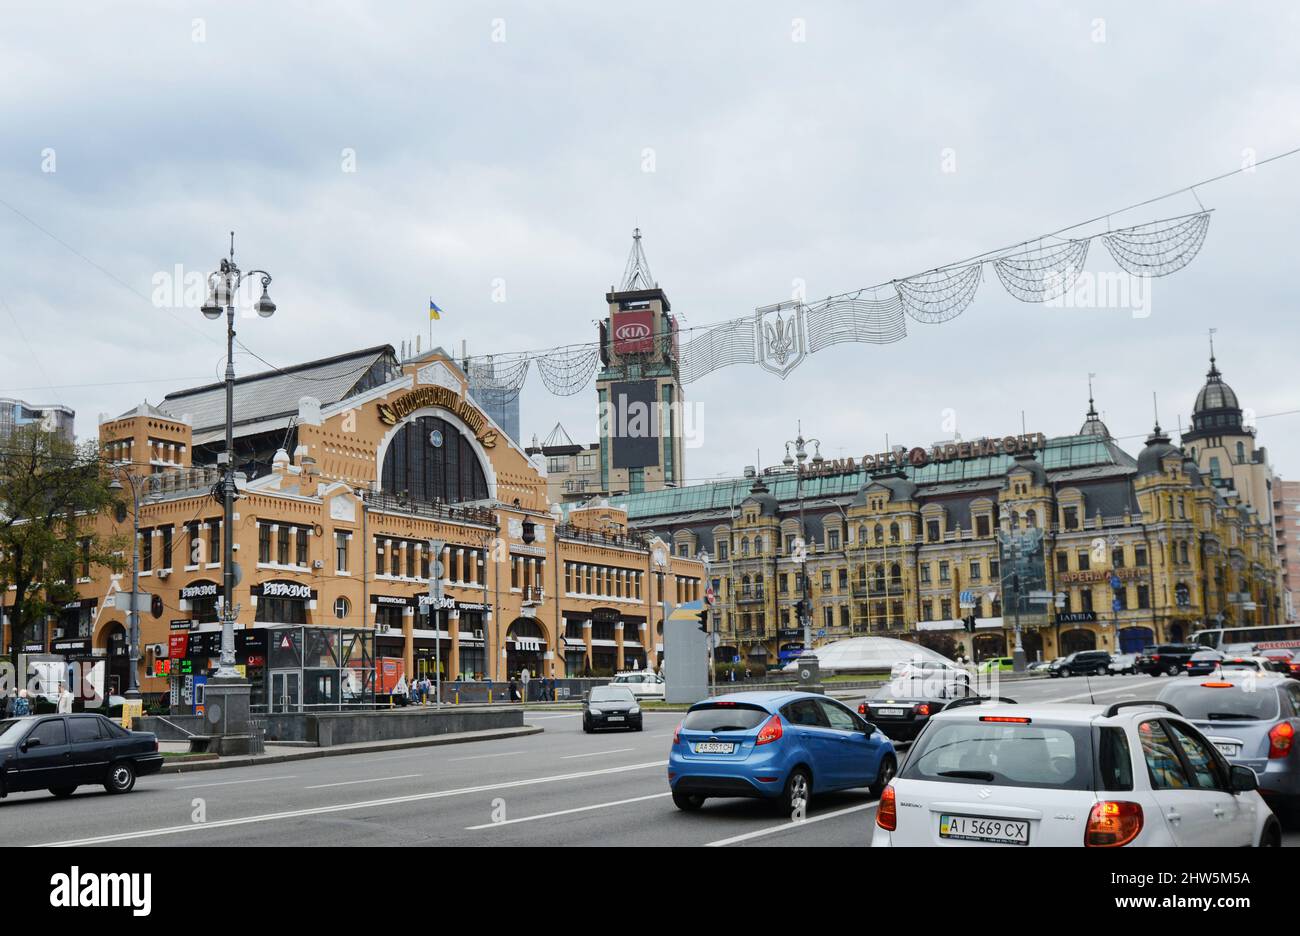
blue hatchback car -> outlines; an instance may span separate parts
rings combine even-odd
[[[698,810],[708,797],[752,797],[775,801],[787,812],[806,806],[814,794],[865,786],[877,797],[895,774],[898,762],[891,740],[847,706],[818,694],[785,691],[736,693],[702,701],[691,707],[675,732],[668,762],[668,778],[675,805],[682,810]]]

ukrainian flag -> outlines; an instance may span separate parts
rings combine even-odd
[[[430,321],[440,320],[442,311],[438,305],[430,298],[429,303],[429,317]]]

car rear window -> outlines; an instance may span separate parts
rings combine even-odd
[[[1208,687],[1198,683],[1180,683],[1168,686],[1159,694],[1159,701],[1173,704],[1185,718],[1195,721],[1238,720],[1276,720],[1280,713],[1277,689],[1269,684],[1275,677],[1260,680],[1245,680],[1240,686],[1224,687]]]
[[[1087,726],[1002,723],[962,720],[932,722],[929,730],[922,734],[915,749],[907,759],[901,776],[906,779],[1033,788],[1080,790],[1091,789],[1092,773],[1091,742]]]
[[[605,686],[593,688],[590,693],[590,701],[594,703],[605,702],[624,702],[635,701],[630,689],[623,686]]]
[[[682,723],[682,727],[687,730],[712,732],[725,731],[741,731],[750,730],[758,726],[770,716],[767,711],[757,706],[738,703],[701,705],[689,711]]]

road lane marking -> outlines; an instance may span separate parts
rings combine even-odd
[[[670,791],[605,803],[595,804],[537,815],[467,827],[466,831],[474,831],[552,818],[600,809],[615,807],[670,796],[672,795]]]
[[[1100,689],[1088,692],[1062,697],[1057,697],[1041,700],[1039,704],[1048,703],[1066,702],[1084,699],[1089,699],[1095,696],[1113,694],[1123,692],[1138,692],[1137,688],[1132,685],[1127,685],[1108,689]],[[1025,704],[1036,704],[1033,700]]]
[[[500,757],[516,755],[524,753],[523,751],[509,751],[497,753],[453,758],[448,759],[449,762],[467,761],[471,760]]]
[[[423,776],[422,774],[410,774],[406,775],[401,775],[377,778],[370,778],[307,786],[303,788],[309,790],[351,785],[366,783],[375,783],[393,780],[413,778]]]
[[[634,748],[625,748],[623,749],[616,749],[583,753],[563,756],[559,759],[569,759],[582,758],[594,756],[600,756],[621,753],[631,752],[635,750]]]
[[[308,817],[355,810],[422,802],[441,798],[589,778],[655,768],[665,768],[668,761],[655,761],[579,772],[440,791],[310,808],[221,820],[106,835],[89,838],[42,843],[32,847],[63,847],[101,844],[252,824]]]
[[[539,720],[548,720],[566,718],[580,717],[582,713],[578,712],[573,712],[573,713],[536,716],[524,716],[534,721]]]
[[[818,822],[874,808],[878,805],[878,801],[874,800],[870,802],[831,812],[808,817],[802,820],[792,820],[777,826],[759,830],[712,842],[706,843],[704,847],[721,847],[786,831],[791,831]]]
[[[227,781],[175,786],[174,789],[179,790],[196,789],[200,788],[242,784],[274,781],[281,780],[296,779],[296,775],[286,775],[273,777],[245,779],[241,780]]]

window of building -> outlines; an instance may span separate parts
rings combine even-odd
[[[1068,571],[1068,553],[1064,551],[1058,551],[1055,555],[1055,568],[1056,572],[1061,573]]]
[[[840,534],[838,530],[832,529],[827,531],[827,548],[830,550],[838,550],[840,547]]]
[[[842,591],[846,590],[848,586],[848,570],[844,568],[838,569],[838,588]]]
[[[162,538],[161,549],[161,558],[160,567],[169,571],[172,567],[173,537],[173,526],[167,526],[160,529]]]
[[[941,537],[941,530],[940,521],[936,519],[926,520],[926,530],[927,542],[938,542]]]
[[[929,563],[924,563],[919,566],[920,574],[920,582],[923,584],[931,584],[931,567]]]
[[[1137,608],[1145,610],[1150,608],[1150,601],[1149,586],[1144,584],[1137,585]]]
[[[1077,506],[1068,506],[1063,509],[1063,525],[1066,530],[1075,530],[1079,529],[1079,511]]]
[[[989,560],[989,575],[991,580],[1000,580],[1000,559],[992,557]]]
[[[1217,479],[1221,477],[1221,472],[1219,459],[1216,457],[1211,457],[1209,460],[1210,473],[1212,478]]]
[[[1124,568],[1124,550],[1122,546],[1116,546],[1112,548],[1111,554],[1112,568]]]
[[[1148,554],[1145,546],[1134,546],[1134,565],[1137,567],[1145,567],[1148,563]]]
[[[970,563],[969,570],[970,580],[973,582],[981,582],[981,564],[979,560],[971,560]]]
[[[348,555],[349,537],[347,533],[343,532],[335,532],[336,561],[336,571],[341,572],[349,572],[349,559]]]
[[[209,557],[208,562],[212,564],[219,563],[221,559],[222,550],[223,520],[212,520],[208,521],[209,537]]]
[[[151,571],[153,566],[153,530],[143,530],[140,532],[141,548],[141,557],[140,570],[146,572]]]
[[[347,598],[341,596],[334,602],[334,614],[337,619],[342,620],[346,619],[350,611],[350,604]]]
[[[258,562],[266,564],[271,562],[271,546],[272,532],[270,524],[258,524],[259,545],[258,550]]]
[[[943,620],[948,620],[952,619],[952,600],[949,598],[943,598],[941,601],[941,615]]]
[[[1093,590],[1090,588],[1085,588],[1080,591],[1081,603],[1081,610],[1084,612],[1091,612],[1094,610],[1093,605]]]
[[[1090,553],[1086,550],[1080,550],[1077,554],[1077,567],[1079,571],[1086,571],[1090,570]]]
[[[301,527],[296,529],[295,544],[295,562],[298,567],[307,567],[309,563],[308,561],[309,551],[308,547],[309,537],[309,532],[307,528]]]
[[[830,591],[832,587],[832,579],[830,570],[823,570],[822,575],[822,587],[823,591]]]
[[[929,599],[924,599],[921,604],[921,621],[933,621],[933,602]]]
[[[980,514],[975,519],[976,535],[981,538],[985,538],[990,536],[991,525],[989,516],[985,514]]]
[[[285,525],[281,525],[278,530],[277,537],[277,554],[276,562],[281,565],[288,565],[290,553],[290,538],[292,534],[292,527]]]
[[[946,583],[950,581],[950,567],[948,561],[944,560],[939,562],[939,579],[940,583]]]

